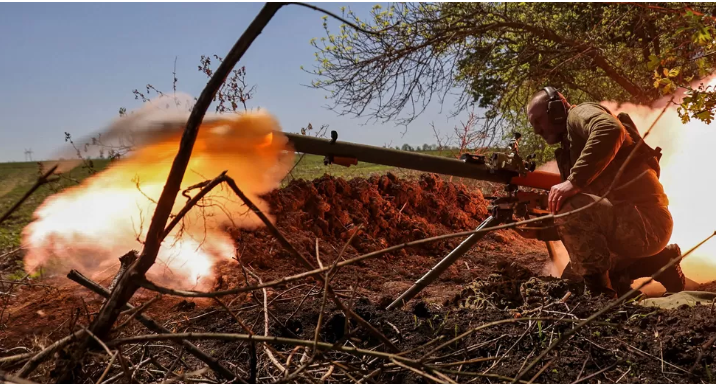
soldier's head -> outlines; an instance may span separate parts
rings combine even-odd
[[[549,144],[555,144],[561,141],[566,131],[566,122],[567,112],[570,106],[566,99],[558,92],[553,88],[547,87],[533,94],[527,107],[527,115],[535,133],[542,137]]]

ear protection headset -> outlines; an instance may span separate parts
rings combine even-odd
[[[567,117],[567,110],[565,106],[564,101],[555,88],[548,86],[544,88],[549,98],[547,109],[549,119],[551,123],[556,125],[565,124]]]

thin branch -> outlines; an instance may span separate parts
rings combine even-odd
[[[0,383],[21,384],[38,384],[38,383],[19,377],[13,376],[1,370],[0,371]]]
[[[0,358],[0,365],[2,365],[6,363],[10,363],[23,360],[29,358],[36,355],[36,353],[35,352],[31,352],[27,353],[4,357]]]
[[[118,351],[114,354],[113,354],[105,369],[98,380],[97,380],[95,384],[101,384],[104,379],[109,372],[112,367],[112,365],[114,362],[119,353]]]
[[[66,337],[61,339],[44,349],[28,361],[17,374],[21,378],[26,378],[43,362],[52,356],[54,352],[85,333],[84,328]]]
[[[397,365],[401,367],[409,370],[416,374],[440,384],[447,384],[446,382],[435,377],[431,375],[421,371],[413,367],[411,367],[394,359],[391,359],[392,362]]]
[[[205,374],[208,370],[208,368],[202,368],[202,369],[191,372],[184,373],[174,378],[165,381],[161,384],[169,384],[186,379],[187,378],[195,376],[199,376]]]
[[[115,347],[119,345],[149,341],[160,341],[165,340],[169,341],[182,340],[242,340],[268,343],[283,344],[307,347],[314,347],[323,351],[332,350],[344,352],[357,356],[370,356],[388,359],[392,358],[402,362],[415,365],[420,363],[419,361],[397,354],[345,346],[321,342],[316,343],[312,340],[297,339],[272,336],[261,336],[249,334],[225,333],[172,333],[170,334],[156,334],[140,335],[117,339],[107,342],[108,347]],[[540,318],[528,318],[512,318],[500,320],[480,325],[469,331],[469,334],[488,328],[500,325],[505,324],[529,321],[556,321],[568,323],[577,323],[577,320],[546,317]],[[599,323],[599,325],[612,326],[616,324],[606,323]],[[431,366],[431,368],[440,368],[440,366]]]
[[[430,366],[434,369],[438,371],[443,372],[447,374],[451,374],[463,376],[485,378],[489,380],[491,378],[500,380],[505,381],[512,381],[513,378],[500,375],[496,374],[485,374],[476,372],[462,371],[451,370],[441,369],[440,366]],[[528,384],[528,382],[520,379],[520,383]]]
[[[372,35],[380,35],[381,31],[372,31],[364,29],[349,21],[339,16],[338,16],[331,12],[313,5],[301,2],[287,2],[286,5],[296,5],[308,8],[325,14],[348,25],[353,28],[361,32]]]
[[[227,380],[236,380],[241,383],[245,384],[247,383],[232,372],[220,364],[218,360],[204,352],[192,343],[186,340],[180,340],[175,343],[184,347],[191,354],[209,366],[213,370]],[[97,294],[105,298],[110,298],[110,291],[86,277],[76,270],[73,270],[66,276],[71,280],[79,284]],[[137,314],[137,320],[145,326],[149,330],[154,332],[168,334],[172,333],[170,330],[156,322],[148,316],[144,314]],[[135,307],[128,303],[120,309],[134,309]]]
[[[167,226],[164,231],[162,235],[162,239],[166,238],[171,232],[174,228],[183,218],[188,212],[191,209],[207,194],[220,183],[225,181],[227,171],[224,171],[218,176],[203,186],[199,193],[190,199],[185,205],[182,209],[172,220]]]
[[[603,373],[611,369],[616,366],[616,363],[615,363],[611,365],[594,373],[583,378],[575,381],[571,384],[575,384],[586,381]]]
[[[4,221],[13,213],[41,186],[47,183],[50,176],[55,172],[59,165],[55,165],[38,179],[31,189],[24,194],[19,201],[16,202],[0,219],[0,224]]]

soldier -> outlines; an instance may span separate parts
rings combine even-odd
[[[527,115],[535,133],[541,136],[549,144],[561,144],[555,154],[563,182],[552,187],[548,197],[551,213],[575,212],[564,217],[555,219],[556,230],[570,256],[569,268],[584,279],[586,288],[593,293],[615,297],[628,291],[634,279],[651,275],[671,260],[682,255],[677,244],[667,245],[672,232],[673,220],[668,208],[668,199],[659,180],[658,152],[643,143],[628,164],[616,184],[610,189],[617,173],[640,138],[639,134],[628,115],[622,113],[618,118],[606,108],[596,103],[588,102],[571,106],[565,98],[552,87],[547,87],[532,96],[527,108]],[[656,279],[671,293],[684,290],[685,279],[678,263]],[[603,200],[599,198],[609,191]],[[594,203],[591,207],[580,209]]]

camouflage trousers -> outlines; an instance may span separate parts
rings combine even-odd
[[[640,258],[652,256],[664,249],[670,239],[673,227],[673,219],[667,207],[656,205],[637,206],[629,203],[613,203],[606,198],[593,206],[565,217],[555,219],[556,228],[560,238],[569,254],[571,267],[575,273],[581,276],[605,272],[612,269],[620,270]],[[599,200],[598,196],[586,194],[578,194],[569,199],[561,208],[559,213],[570,212]]]

